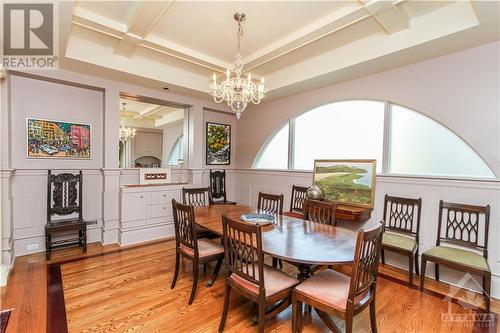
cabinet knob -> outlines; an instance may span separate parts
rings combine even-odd
[[[142,199],[143,197],[141,194],[140,198]]]
[[[163,207],[163,210],[166,210],[166,207]]]
[[[166,197],[166,194],[163,194],[163,197]]]

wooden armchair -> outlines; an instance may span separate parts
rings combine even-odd
[[[332,202],[321,201],[306,199],[305,198],[304,203],[303,219],[319,223],[331,225],[336,226],[336,203]]]
[[[209,173],[210,181],[210,187],[209,185],[211,197],[213,201],[213,204],[226,204],[235,205],[237,202],[229,201],[227,200],[226,185],[226,172],[224,168],[223,170],[219,171],[218,170],[214,171],[210,170],[210,175]]]
[[[211,278],[208,282],[208,286],[212,286],[220,269],[224,255],[224,247],[220,244],[204,238],[198,239],[193,206],[179,203],[172,199],[172,204],[174,220],[176,243],[176,259],[175,270],[171,286],[172,290],[175,286],[179,271],[179,264],[181,256],[193,262],[193,282],[191,295],[188,302],[189,306],[193,302],[197,287],[199,271],[199,265],[217,261],[214,271]]]
[[[46,254],[46,260],[50,260],[52,249],[77,245],[83,248],[83,253],[87,252],[87,224],[91,223],[95,223],[95,221],[90,222],[83,219],[82,213],[83,209],[82,205],[83,201],[83,182],[82,171],[75,175],[70,173],[64,173],[56,175],[52,175],[51,170],[48,170],[47,205],[47,222],[45,226]],[[74,232],[78,235],[72,238],[65,237],[64,239],[53,241],[52,236],[63,233]],[[54,215],[62,216],[67,215],[72,215],[68,218],[52,220]]]
[[[419,274],[418,261],[419,234],[422,198],[415,199],[391,196],[385,195],[384,208],[385,231],[383,237],[381,255],[382,261],[385,265],[385,250],[399,253],[408,257],[409,262],[408,279],[410,288],[413,283],[413,261],[415,264],[415,271],[417,275]]]
[[[299,284],[298,280],[264,263],[264,255],[262,249],[261,225],[246,224],[239,221],[235,221],[223,216],[223,236],[226,262],[228,274],[225,285],[223,312],[218,332],[223,332],[228,312],[231,290],[235,290],[241,295],[258,304],[258,332],[264,332],[265,320],[275,316],[290,305],[292,289]]]
[[[461,271],[481,276],[483,281],[483,294],[485,298],[486,310],[490,312],[491,271],[488,264],[487,257],[490,206],[479,206],[445,202],[441,199],[439,207],[439,211],[438,232],[437,236],[436,247],[429,249],[422,254],[422,273],[420,277],[420,290],[423,290],[425,278],[425,274],[427,261],[431,261],[435,263],[435,279],[439,282],[439,266],[442,265]]]
[[[265,212],[272,214],[281,215],[283,214],[283,209],[284,195],[282,194],[279,195],[259,192],[257,210]],[[282,269],[283,264],[281,259],[276,258],[272,257],[272,264],[274,268],[278,267],[278,264]]]
[[[377,332],[375,300],[378,268],[382,237],[383,225],[381,224],[377,227],[368,231],[361,230],[358,234],[351,278],[328,268],[316,274],[295,288],[293,292],[292,327],[293,332],[302,332],[302,304],[305,303],[315,308],[318,314],[325,324],[334,332],[342,332],[327,313],[331,313],[345,320],[345,333],[353,333],[353,318],[370,305],[370,319],[372,332]]]

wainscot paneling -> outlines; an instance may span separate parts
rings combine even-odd
[[[491,208],[489,239],[489,255],[488,259],[492,272],[492,296],[500,299],[500,246],[497,238],[500,233],[500,181],[492,181],[411,177],[378,176],[376,183],[375,206],[371,219],[364,224],[354,223],[340,223],[341,226],[356,230],[363,227],[368,228],[382,219],[383,213],[383,202],[385,194],[418,198],[422,198],[422,209],[420,239],[420,254],[435,245],[437,231],[439,200],[482,205],[490,204]],[[235,176],[235,199],[238,203],[256,206],[258,191],[267,191],[275,193],[283,193],[285,197],[284,209],[288,210],[290,202],[292,184],[306,186],[312,184],[312,172],[304,172],[282,171],[245,169],[236,169],[232,171]],[[442,268],[442,280],[455,285],[464,275],[459,272]],[[399,255],[387,252],[387,263],[407,269],[407,261]],[[434,278],[434,264],[428,264],[427,277]],[[466,286],[477,291],[477,286],[471,283]],[[482,283],[478,277],[479,285]]]

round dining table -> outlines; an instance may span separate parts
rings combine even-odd
[[[262,227],[262,247],[265,254],[278,258],[293,264],[298,268],[298,279],[302,281],[311,276],[313,267],[319,265],[327,265],[347,263],[352,263],[355,251],[356,233],[348,229],[340,227],[327,225],[284,215],[277,215],[274,222]],[[246,223],[241,220],[241,215],[257,212],[253,207],[242,205],[211,205],[194,208],[196,224],[222,236],[223,232],[222,223],[222,214],[228,218]]]

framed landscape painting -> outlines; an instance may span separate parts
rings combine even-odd
[[[376,170],[376,160],[315,160],[314,167],[313,183],[319,186],[323,191],[325,200],[348,204],[356,206],[369,207],[373,209],[374,201]]]
[[[91,159],[91,125],[50,120],[43,119],[27,118],[26,123],[27,147],[27,158],[51,158],[55,159],[59,158],[72,159]]]
[[[206,125],[206,165],[230,165],[231,147],[231,125],[207,122]]]

